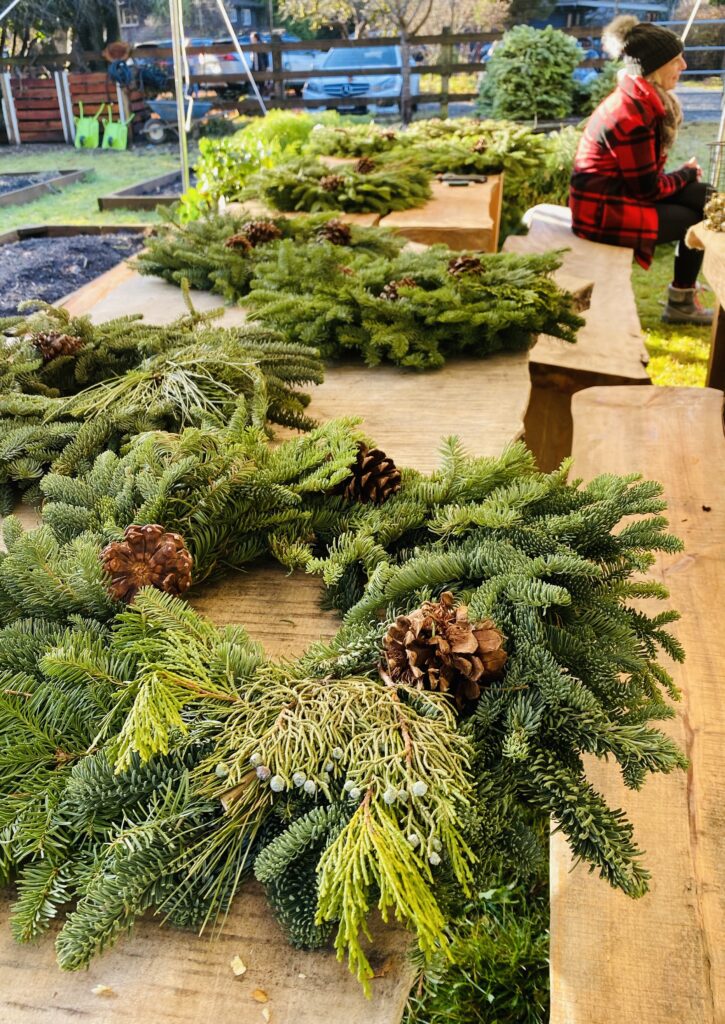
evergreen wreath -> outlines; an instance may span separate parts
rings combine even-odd
[[[541,818],[553,815],[576,855],[631,897],[646,892],[648,876],[625,815],[609,807],[587,780],[583,753],[614,758],[628,787],[639,788],[650,772],[670,772],[687,764],[679,748],[651,723],[671,717],[672,680],[656,659],[659,648],[679,661],[683,652],[666,628],[677,613],[647,614],[628,605],[631,599],[667,597],[662,586],[640,579],[658,552],[682,547],[666,530],[660,486],[632,477],[567,482],[568,467],[541,474],[523,444],[514,444],[498,458],[470,458],[453,438],[444,444],[441,469],[429,475],[403,469],[400,485],[382,505],[354,502],[338,493],[365,440],[352,422],[336,421],[274,449],[260,427],[249,427],[243,403],[227,425],[140,436],[125,455],[104,452],[87,472],[46,477],[42,526],[25,534],[12,516],[4,526],[7,553],[0,558],[0,829],[5,879],[17,878],[12,928],[22,942],[38,936],[58,912],[67,915],[56,944],[60,966],[76,970],[113,942],[150,906],[176,922],[196,927],[227,907],[241,879],[254,870],[292,941],[310,948],[336,932],[335,947],[366,986],[372,973],[359,941],[373,903],[411,927],[425,958],[444,954],[458,909],[503,861],[521,872],[537,850]],[[194,580],[262,553],[323,576],[330,603],[346,614],[338,635],[291,662],[268,660],[240,626],[215,628],[178,598],[146,586],[127,606],[115,599],[101,553],[133,524],[172,532],[191,554]],[[441,656],[451,672],[458,651],[466,673],[481,653],[498,650],[475,700],[459,709],[446,692],[391,677],[384,639],[394,627],[445,605],[447,652],[427,642],[427,679]],[[416,635],[402,641],[412,668],[420,664]]]
[[[559,289],[550,275],[560,264],[558,254],[457,254],[453,261],[446,246],[433,246],[420,253],[405,251],[392,260],[342,254],[336,247],[321,247],[310,253],[299,249],[289,242],[282,242],[259,259],[245,304],[251,311],[251,318],[317,348],[325,359],[339,359],[358,351],[368,366],[388,361],[416,369],[438,368],[452,355],[485,356],[496,352],[526,350],[540,333],[572,341],[583,321],[573,310],[571,296]],[[470,272],[459,272],[467,255]]]
[[[367,173],[361,172],[346,164],[334,169],[315,159],[304,157],[286,162],[251,177],[243,194],[247,198],[259,199],[276,210],[295,212],[317,212],[331,210],[350,212],[371,212],[383,214],[423,205],[430,196],[430,174],[413,163],[387,163]]]
[[[0,363],[0,376],[5,388],[0,394],[0,514],[10,513],[20,493],[30,503],[41,500],[39,483],[51,467],[65,475],[89,469],[97,455],[106,449],[119,450],[130,438],[149,430],[176,430],[185,425],[221,424],[239,413],[239,397],[243,397],[245,422],[262,427],[267,421],[307,430],[314,424],[305,411],[310,399],[299,387],[322,381],[323,371],[317,352],[262,327],[222,328],[213,323],[223,310],[198,315],[189,302],[189,313],[168,326],[151,326],[138,317],[123,317],[94,326],[87,317],[73,318],[65,311],[44,305],[32,316],[0,321],[0,336],[5,342]],[[33,339],[58,335],[80,340],[80,346],[47,362]]]
[[[278,242],[274,241],[251,248],[229,245],[230,240],[245,237],[248,227],[255,220],[251,215],[237,216],[210,214],[198,220],[184,223],[180,220],[178,208],[159,208],[165,223],[156,229],[143,252],[132,263],[141,274],[157,276],[179,286],[185,279],[191,287],[215,292],[232,301],[237,301],[248,293],[258,262],[277,250]],[[290,240],[312,260],[318,247],[330,241],[329,225],[339,223],[330,213],[303,217],[272,217],[271,222],[280,233],[281,239]],[[345,245],[346,257],[351,253],[392,258],[402,249],[405,240],[383,229],[349,225],[350,236]]]

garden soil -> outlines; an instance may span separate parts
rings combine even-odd
[[[0,316],[15,316],[22,302],[33,299],[42,299],[48,302],[54,302],[92,280],[135,253],[143,246],[142,235],[119,232],[105,235],[80,235],[65,237],[42,237],[25,239],[0,246]]]

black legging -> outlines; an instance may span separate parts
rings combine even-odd
[[[675,194],[655,204],[658,217],[658,231],[656,244],[678,241],[675,257],[673,285],[680,288],[690,288],[694,286],[702,264],[704,254],[702,250],[689,248],[683,241],[689,227],[703,219],[703,209],[708,197],[709,186],[701,182],[691,182]]]

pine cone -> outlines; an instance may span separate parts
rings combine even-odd
[[[486,139],[480,138],[474,143],[473,147],[473,151],[480,154],[486,152],[488,148],[488,143]]]
[[[319,182],[323,190],[330,192],[335,192],[339,191],[344,187],[345,181],[341,175],[333,174],[322,176]]]
[[[449,261],[447,269],[450,274],[458,276],[467,273],[478,273],[482,271],[483,267],[481,260],[474,256],[464,256],[466,255],[453,258]]]
[[[356,461],[351,467],[351,476],[336,487],[332,493],[340,494],[347,500],[362,503],[382,504],[401,488],[401,475],[394,462],[379,449],[368,449],[366,445],[360,443]]]
[[[386,285],[379,294],[379,298],[391,301],[397,301],[400,297],[399,292],[399,288],[404,287],[412,288],[417,287],[417,283],[415,279],[411,277],[405,277],[391,282]]]
[[[57,331],[42,332],[32,335],[32,343],[41,355],[46,363],[61,356],[74,355],[83,347],[83,339]]]
[[[317,233],[319,239],[328,241],[333,244],[338,245],[350,245],[352,240],[352,235],[350,226],[344,222],[338,219],[332,219],[320,227]]]
[[[245,233],[240,233],[230,237],[224,242],[225,247],[245,252],[251,251],[252,246]]]
[[[469,623],[466,606],[455,607],[452,593],[448,591],[442,594],[439,602],[426,602],[412,613],[398,617],[383,639],[385,663],[379,668],[382,678],[391,685],[402,684],[422,690],[431,690],[449,694],[460,710],[480,696],[483,683],[500,675],[508,656],[503,647],[504,637],[489,618],[476,624]]]
[[[253,221],[246,225],[245,232],[247,239],[253,247],[271,242],[281,238],[282,234],[281,230],[271,221],[267,220]]]
[[[113,542],[106,546],[101,553],[102,567],[112,576],[111,593],[116,600],[130,603],[143,586],[152,586],[161,591],[178,596],[185,592],[191,584],[192,558],[179,534],[167,532],[162,525],[152,524],[143,526],[133,525],[126,528],[123,541]]]
[[[357,162],[354,168],[357,173],[364,174],[368,174],[375,170],[377,166],[374,160],[366,156],[362,156]]]
[[[380,132],[380,138],[389,141],[395,141],[398,137],[398,133],[391,129]]]

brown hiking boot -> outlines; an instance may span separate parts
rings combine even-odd
[[[680,288],[670,285],[668,289],[668,300],[662,315],[662,320],[667,323],[676,324],[689,324],[701,326],[706,326],[712,323],[714,314],[712,309],[703,308],[699,301],[696,287],[688,288]]]

